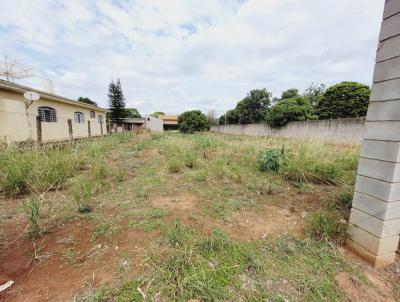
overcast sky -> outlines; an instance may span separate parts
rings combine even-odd
[[[0,57],[6,56],[33,67],[35,77],[18,82],[40,88],[43,79],[53,79],[56,93],[74,99],[80,96],[88,97],[106,107],[107,87],[111,79],[120,78],[128,107],[137,107],[142,114],[158,111],[169,113],[179,113],[189,109],[215,110],[220,114],[231,108],[252,89],[265,88],[277,97],[285,89],[294,87],[303,90],[313,82],[330,85],[343,80],[357,81],[370,85],[384,0],[198,0],[84,1],[0,0]]]

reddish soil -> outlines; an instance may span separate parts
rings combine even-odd
[[[304,227],[302,213],[289,205],[280,207],[272,205],[267,205],[258,210],[247,209],[242,209],[239,211],[234,211],[231,216],[227,221],[204,215],[198,215],[204,205],[195,195],[188,192],[184,192],[171,196],[156,196],[151,200],[151,204],[156,207],[171,211],[170,212],[172,219],[178,218],[186,223],[195,227],[205,233],[209,233],[212,229],[219,228],[228,233],[232,238],[240,240],[257,240],[273,234],[290,233],[296,236],[302,236]]]
[[[345,272],[341,272],[335,276],[335,280],[338,285],[347,295],[352,301],[377,302],[395,302],[395,299],[391,297],[391,291],[382,280],[378,277],[376,277],[372,280],[368,278],[371,282],[373,286],[368,286],[364,284],[349,274]]]
[[[93,228],[92,222],[87,219],[61,226],[46,236],[35,241],[36,247],[39,251],[35,260],[33,241],[24,237],[0,251],[0,285],[12,279],[15,283],[8,289],[0,294],[0,301],[64,301],[82,295],[86,292],[105,284],[110,283],[117,277],[118,260],[122,253],[129,253],[129,270],[132,275],[138,274],[141,268],[142,251],[136,247],[144,244],[149,238],[155,235],[136,231],[124,232],[123,236],[114,236],[112,243],[102,240],[97,240],[93,242],[91,237]]]

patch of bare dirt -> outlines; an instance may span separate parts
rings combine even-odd
[[[166,210],[179,211],[186,211],[200,206],[200,203],[196,196],[188,192],[184,192],[176,195],[162,196],[157,196],[151,200],[151,204],[155,207],[161,208]]]
[[[395,299],[388,295],[392,292],[387,292],[386,286],[382,287],[382,280],[377,281],[376,276],[372,279],[368,278],[375,286],[368,286],[361,282],[357,279],[349,274],[345,272],[340,272],[335,276],[335,280],[338,285],[346,294],[352,301],[377,302],[395,302]]]
[[[257,212],[249,211],[237,211],[233,213],[233,226],[230,232],[234,238],[241,239],[253,239],[255,240],[263,238],[273,234],[288,233],[299,236],[303,235],[303,226],[302,217],[297,213],[293,212],[288,209],[270,205],[267,208]]]
[[[113,238],[112,242],[101,240],[92,241],[93,226],[91,221],[83,220],[62,226],[46,236],[36,240],[34,246],[32,240],[24,238],[8,246],[6,250],[0,251],[0,285],[10,280],[15,282],[10,288],[0,294],[0,301],[66,301],[105,284],[113,283],[118,273],[117,266],[122,255],[129,255],[129,261],[123,261],[130,275],[140,274],[144,247],[155,234],[151,234],[136,230],[124,232]]]

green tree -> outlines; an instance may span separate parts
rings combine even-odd
[[[208,131],[210,128],[206,115],[204,114],[199,110],[194,110],[190,111],[187,111],[181,114],[178,119],[179,128],[180,132],[187,133],[191,133],[203,131]]]
[[[98,106],[98,104],[90,99],[86,97],[79,97],[78,100],[78,102],[80,102],[95,106]]]
[[[141,115],[136,108],[127,108],[125,109],[126,113],[126,117],[129,118],[141,118]]]
[[[267,124],[274,128],[277,127],[281,127],[292,121],[303,121],[307,120],[318,119],[314,113],[314,108],[306,97],[298,96],[291,99],[286,99],[282,100],[270,108],[265,116],[265,120]]]
[[[320,119],[352,118],[366,116],[370,94],[370,90],[369,86],[355,82],[342,82],[328,88],[317,105],[317,112]]]
[[[271,104],[271,94],[265,89],[259,89],[257,90],[252,90],[244,99],[239,102],[235,108],[236,112],[232,112],[231,114],[238,114],[239,118],[238,122],[241,124],[245,124],[258,123],[262,121],[266,112]]]
[[[160,116],[165,115],[165,113],[163,112],[155,112],[150,115],[157,118]]]
[[[127,116],[127,112],[125,109],[125,100],[122,89],[121,84],[119,78],[115,84],[113,80],[112,80],[109,85],[108,92],[108,104],[111,111],[110,114],[110,119],[118,123],[122,121],[122,119],[126,117]]]
[[[292,88],[287,90],[283,92],[282,93],[280,101],[281,100],[294,98],[298,96],[299,96],[299,90],[295,88]]]
[[[314,107],[318,106],[318,105],[322,98],[325,92],[326,88],[327,87],[323,84],[320,84],[312,83],[305,91],[303,94],[304,97],[308,98],[310,102]]]

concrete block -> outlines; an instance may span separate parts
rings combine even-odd
[[[387,121],[400,120],[400,100],[391,100],[393,101],[376,102],[372,102],[369,104],[367,116],[367,121]],[[400,72],[400,67],[399,69],[399,74]],[[399,59],[399,63],[400,65],[400,61]]]
[[[396,252],[398,246],[399,240],[399,235],[394,236],[385,238],[379,238],[364,230],[354,225],[350,224],[348,230],[348,234],[351,239],[352,240],[372,253],[376,255],[382,255],[391,253]]]
[[[400,99],[400,79],[393,79],[395,80],[391,80],[383,82],[375,83],[372,88],[370,100],[371,102],[393,100]]]
[[[400,36],[395,36],[397,37],[392,37],[391,39],[380,42],[378,48],[376,58],[376,62],[379,62],[393,58],[397,56],[400,56]]]
[[[382,41],[388,39],[392,37],[400,34],[400,15],[398,14],[399,15],[394,15],[384,20],[381,26],[381,30],[380,34],[379,41]]]
[[[394,252],[387,254],[377,256],[361,246],[349,238],[349,239],[346,240],[346,245],[348,249],[352,251],[356,254],[358,255],[369,263],[376,268],[379,267],[394,263],[396,257],[396,253]]]
[[[378,160],[374,159],[360,158],[359,162],[358,173],[359,175],[366,176],[382,180],[389,182],[400,182],[400,163],[396,163]]]
[[[400,234],[400,219],[388,220],[382,220],[352,207],[350,218],[350,223],[372,234],[377,237],[382,238],[397,236]]]
[[[396,57],[398,58],[393,58],[376,64],[373,76],[373,81],[374,83],[398,78],[400,77],[400,57]]]
[[[377,122],[366,121],[365,128],[364,139],[389,141],[398,142],[400,141],[400,121],[375,121]]]
[[[385,4],[384,13],[383,18],[386,19],[400,12],[400,1],[396,0],[387,0]]]
[[[400,183],[390,183],[383,181],[371,178],[358,175],[356,181],[355,187],[355,191],[360,193],[374,197],[381,200],[389,202],[400,201]]]
[[[400,162],[400,142],[390,142],[370,140],[364,140],[361,147],[361,157],[376,159],[384,160],[394,162]]]
[[[387,220],[400,219],[400,201],[394,202],[386,202],[364,194],[355,191],[353,198],[352,207],[362,211],[369,214],[382,220]]]

